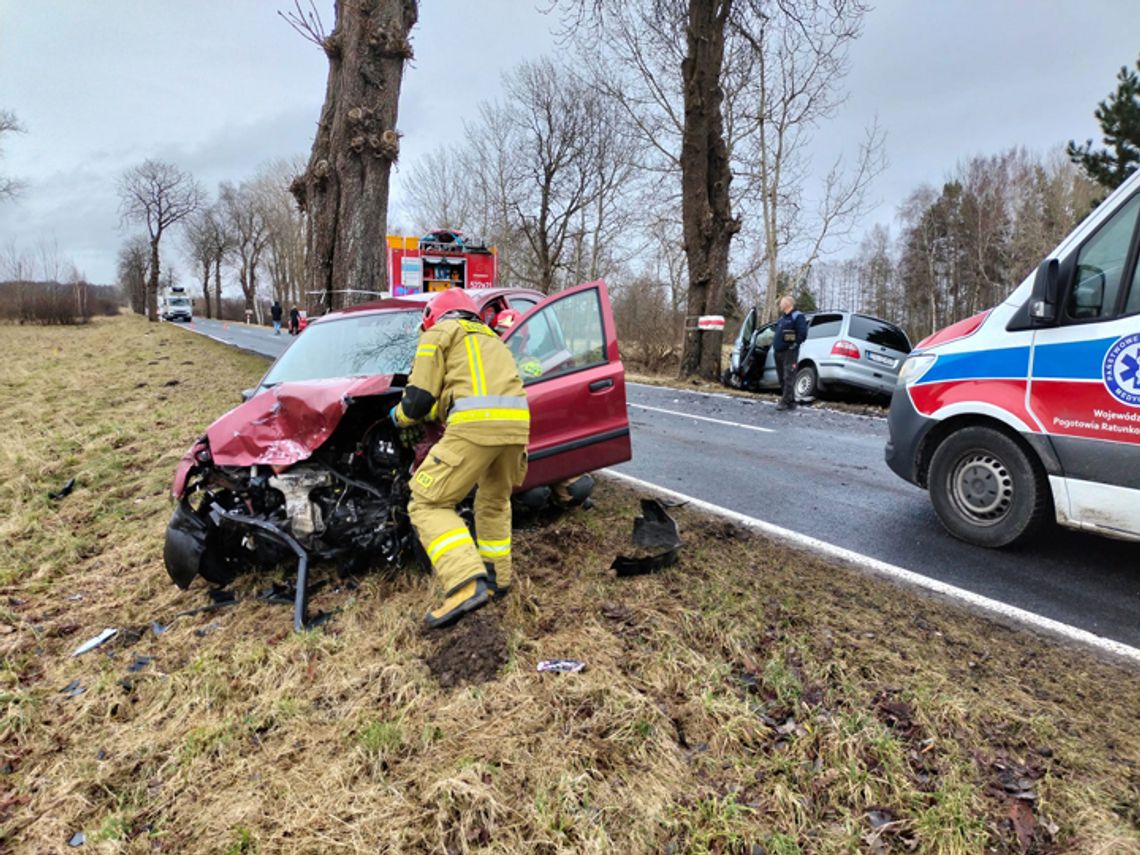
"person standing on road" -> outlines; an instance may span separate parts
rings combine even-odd
[[[295,305],[290,309],[289,324],[289,329],[290,335],[297,335],[300,331],[300,313],[297,307]]]
[[[782,393],[781,399],[777,406],[777,410],[786,410],[795,408],[794,386],[799,347],[807,337],[807,321],[805,316],[795,308],[795,302],[793,296],[785,295],[779,302],[780,316],[776,323],[774,340],[772,346],[774,351],[778,377]]]
[[[443,589],[444,602],[425,616],[428,628],[446,627],[467,613],[505,595],[511,582],[511,493],[525,478],[531,416],[521,378],[508,347],[479,317],[477,307],[466,292],[455,287],[437,294],[426,306],[412,370],[400,402],[390,412],[391,421],[400,431],[433,417],[445,421],[445,431],[413,476],[408,514]],[[454,508],[475,487],[476,493],[474,509],[477,541]]]
[[[283,313],[283,309],[279,301],[275,299],[271,307],[271,316],[274,328],[274,334],[279,336],[281,331],[281,326]]]

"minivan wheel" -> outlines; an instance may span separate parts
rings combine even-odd
[[[814,397],[817,391],[818,383],[818,375],[816,369],[810,365],[806,365],[799,368],[795,374],[794,383],[794,390],[796,399],[809,399]]]
[[[930,463],[928,483],[932,504],[944,527],[955,537],[972,544],[992,548],[1008,546],[1028,538],[1044,521],[1050,509],[1051,495],[1044,471],[1015,440],[992,428],[976,426],[962,429],[950,435],[936,448]]]
[[[741,388],[741,381],[738,375],[733,372],[731,368],[727,368],[722,372],[721,379],[722,385],[723,385],[733,388]]]

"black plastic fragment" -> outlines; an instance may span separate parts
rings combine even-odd
[[[61,690],[61,693],[70,698],[76,697],[84,693],[87,690],[79,683],[81,682],[77,679],[71,682]]]
[[[48,498],[52,500],[59,500],[65,497],[71,493],[75,487],[76,479],[71,477],[63,486],[59,491],[49,493]]]
[[[677,550],[681,545],[681,540],[676,522],[666,511],[657,499],[641,499],[642,516],[634,520],[633,541],[637,546],[649,549]]]
[[[136,652],[132,661],[126,671],[134,673],[141,671],[153,661],[153,657],[142,655]]]
[[[649,574],[673,565],[677,562],[678,550],[674,549],[655,555],[638,558],[623,556],[616,557],[610,568],[615,570],[618,577],[624,577]]]

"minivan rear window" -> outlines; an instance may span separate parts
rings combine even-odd
[[[848,334],[853,338],[863,340],[873,344],[883,346],[905,354],[911,352],[911,346],[904,332],[896,326],[884,321],[860,315],[851,315]]]
[[[820,314],[812,317],[807,337],[809,339],[826,338],[839,336],[842,325],[842,316],[837,314]]]

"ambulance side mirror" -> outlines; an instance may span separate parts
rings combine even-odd
[[[1033,326],[1049,326],[1055,324],[1057,319],[1057,307],[1059,300],[1059,262],[1055,259],[1047,259],[1038,266],[1029,303],[1029,316]]]

